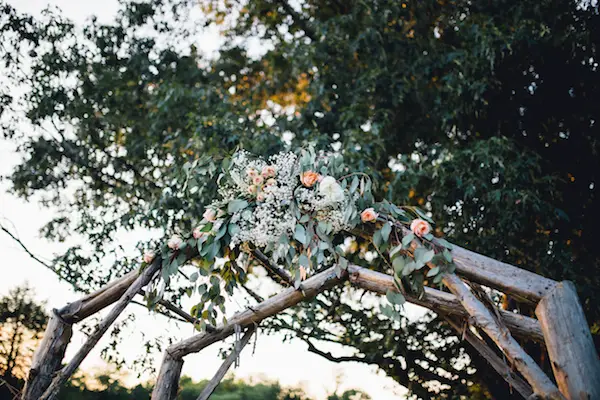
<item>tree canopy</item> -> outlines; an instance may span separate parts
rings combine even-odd
[[[158,238],[179,229],[191,230],[215,195],[215,186],[202,175],[195,176],[200,190],[193,194],[182,192],[181,169],[189,161],[222,158],[238,147],[264,155],[308,143],[341,152],[354,169],[371,174],[376,180],[375,195],[399,203],[416,204],[430,212],[437,223],[437,235],[445,234],[457,244],[558,280],[574,280],[594,334],[599,326],[600,254],[593,240],[598,214],[595,188],[600,164],[596,112],[600,102],[597,56],[600,24],[597,4],[568,1],[477,2],[461,1],[326,1],[201,1],[201,13],[196,2],[181,0],[145,2],[126,1],[114,22],[106,24],[91,19],[81,31],[55,11],[35,20],[3,4],[0,17],[1,49],[8,85],[1,98],[3,136],[17,143],[24,158],[9,178],[14,193],[60,210],[40,231],[50,240],[74,240],[80,243],[55,259],[57,274],[87,291],[139,265],[140,252],[122,248],[112,239],[120,232],[151,228]],[[308,341],[310,350],[336,361],[351,360],[375,364],[420,398],[503,397],[509,389],[483,367],[476,355],[457,340],[439,341],[427,334],[450,329],[432,315],[418,321],[380,319],[377,304],[348,302],[339,290],[332,291],[292,318],[273,322],[272,327]],[[216,25],[225,38],[216,58],[203,55],[195,45],[199,29]],[[315,339],[343,344],[354,349],[353,357],[338,359],[320,350]],[[356,258],[365,258],[367,244],[358,240]],[[175,299],[186,291],[184,287],[170,294]],[[506,307],[520,306],[506,297]],[[251,50],[258,41],[261,51]]]

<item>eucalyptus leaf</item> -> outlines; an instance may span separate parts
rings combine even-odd
[[[402,246],[403,248],[407,248],[415,237],[416,236],[412,233],[410,233],[408,234],[402,238]]]
[[[246,208],[250,204],[245,200],[237,199],[233,199],[235,200],[230,201],[227,208],[229,214],[233,214]]]
[[[386,297],[391,304],[398,305],[402,305],[405,303],[405,299],[403,295],[400,293],[392,290],[388,290],[386,293]]]
[[[382,240],[385,242],[386,242],[390,239],[389,238],[392,228],[391,224],[388,222],[387,222],[382,226],[381,231]]]

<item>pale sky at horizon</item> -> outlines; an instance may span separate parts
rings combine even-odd
[[[351,388],[362,389],[375,400],[389,400],[398,398],[407,391],[373,366],[356,363],[335,364],[308,352],[306,344],[297,339],[284,343],[282,335],[265,336],[259,335],[255,355],[249,348],[242,353],[240,367],[234,371],[236,377],[247,379],[261,379],[278,380],[282,385],[302,386],[309,394],[317,399],[324,399],[327,393],[332,393],[338,385],[337,381],[339,376],[339,392]],[[12,288],[27,281],[35,290],[37,300],[47,301],[47,309],[58,308],[82,296],[73,292],[68,284],[59,281],[54,274],[33,260],[13,241],[4,232],[0,232],[0,250],[5,264],[3,278],[0,282],[0,295],[4,295]],[[40,238],[39,228],[52,217],[52,211],[41,207],[35,202],[30,203],[7,193],[8,183],[0,181],[0,222],[19,236],[28,247],[38,255],[49,259],[64,248],[64,244],[51,243]],[[95,2],[71,0],[8,0],[20,11],[36,15],[49,4],[60,7],[64,15],[79,24],[94,13],[102,22],[109,22],[118,10],[118,2],[114,0]],[[126,337],[120,348],[129,361],[144,350],[140,346],[144,333],[163,333],[183,339],[194,333],[189,326],[169,324],[164,317],[149,313],[140,307],[132,305],[127,310],[135,311],[138,318],[132,334]],[[219,346],[214,345],[198,354],[186,357],[182,373],[196,380],[211,378],[221,364],[218,354]],[[21,158],[16,152],[14,144],[0,139],[0,176],[8,174]],[[87,372],[105,368],[106,364],[101,360],[99,351],[107,341],[105,337],[83,364],[82,369]],[[197,43],[198,48],[208,52],[213,52],[220,37],[212,31]],[[71,357],[86,338],[79,332],[67,350],[67,360]],[[339,346],[323,346],[337,355],[348,353]],[[124,246],[136,244],[135,238],[125,238]],[[125,381],[130,384],[139,382],[132,374]],[[162,354],[157,354],[155,364],[158,368]],[[231,306],[228,310],[229,315],[238,310]],[[145,375],[142,380],[152,378]]]

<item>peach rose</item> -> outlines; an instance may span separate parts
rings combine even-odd
[[[375,222],[377,219],[378,215],[373,208],[367,208],[361,212],[361,219],[363,223],[370,222]]]
[[[258,175],[254,177],[253,178],[253,183],[258,186],[262,184],[264,180],[262,176]]]
[[[167,244],[170,249],[174,250],[178,250],[183,243],[183,241],[178,235],[174,235],[169,239]]]
[[[319,179],[320,175],[317,173],[313,171],[305,171],[301,176],[301,183],[306,187],[311,187],[315,185],[315,184]]]
[[[258,202],[263,202],[265,200],[265,196],[263,192],[259,192],[261,193],[258,193],[256,198]]]
[[[277,183],[275,179],[273,178],[271,178],[267,180],[266,183],[267,186],[272,186],[276,184]]]
[[[422,237],[428,234],[431,230],[429,223],[421,219],[416,219],[411,222],[410,228],[413,233],[418,237]]]
[[[203,217],[206,221],[213,222],[215,221],[217,214],[215,210],[210,208],[207,208],[203,214]]]
[[[274,177],[276,173],[275,167],[271,166],[266,166],[262,168],[262,173],[261,173],[264,178]]]
[[[257,190],[257,187],[254,185],[250,185],[248,188],[248,193],[252,195],[256,194]]]
[[[149,250],[145,252],[143,256],[143,261],[148,264],[152,262],[154,260],[155,256],[155,252],[153,250]]]

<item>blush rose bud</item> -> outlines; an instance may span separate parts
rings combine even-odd
[[[179,250],[179,249],[183,243],[183,241],[178,235],[174,235],[169,239],[167,244],[170,249],[175,250]]]
[[[203,217],[206,221],[213,222],[216,220],[217,213],[216,212],[214,209],[208,208],[208,210],[207,208],[203,214]]]
[[[262,202],[265,200],[265,196],[264,193],[260,192],[261,193],[258,193],[256,198],[258,202]]]
[[[363,223],[370,222],[374,222],[378,219],[378,215],[373,208],[366,208],[368,209],[363,210],[361,214],[361,219]]]
[[[275,167],[271,166],[267,166],[263,167],[261,175],[265,178],[274,177],[276,173]]]
[[[201,231],[201,227],[196,227],[193,231],[193,235],[194,239],[198,239],[202,237],[205,233]]]
[[[429,223],[421,219],[416,219],[411,222],[410,228],[413,233],[418,237],[422,237],[428,234],[431,230]]]
[[[258,175],[253,178],[253,183],[258,186],[262,184],[264,180],[262,176]]]
[[[155,256],[155,252],[153,250],[149,250],[145,252],[143,256],[143,261],[148,264],[149,264],[154,260]]]

